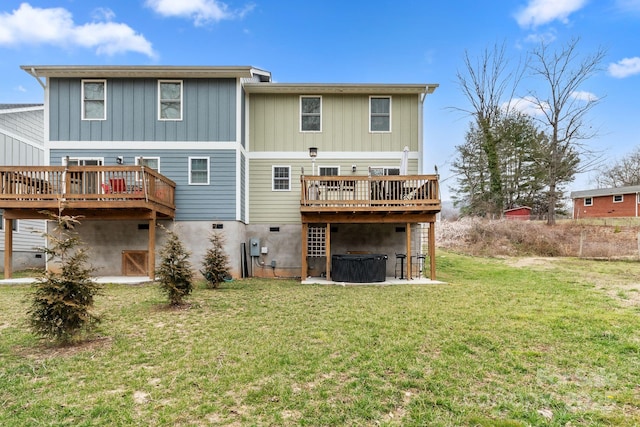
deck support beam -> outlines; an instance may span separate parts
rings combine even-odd
[[[155,280],[155,257],[156,235],[156,213],[154,210],[151,214],[151,217],[148,222],[149,223],[148,244],[148,275],[150,280]]]
[[[5,235],[4,246],[4,279],[12,279],[12,273],[13,237],[13,220],[4,216],[4,231]]]

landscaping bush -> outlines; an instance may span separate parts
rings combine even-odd
[[[161,258],[161,262],[159,267],[156,272],[156,279],[160,286],[160,288],[167,296],[171,305],[182,305],[184,297],[188,296],[193,291],[193,275],[192,266],[189,260],[190,254],[185,248],[175,231],[163,227],[167,234],[167,241],[160,252]]]
[[[224,250],[224,237],[221,233],[212,232],[209,238],[211,246],[206,252],[203,261],[203,268],[200,272],[205,278],[208,287],[214,289],[218,287],[226,278],[230,277],[228,256]]]
[[[50,270],[45,272],[33,285],[34,290],[31,296],[31,305],[28,313],[30,326],[35,333],[44,337],[52,339],[60,343],[66,343],[72,341],[82,331],[88,331],[99,322],[99,318],[91,312],[94,304],[94,298],[101,288],[98,284],[90,278],[94,268],[86,266],[88,255],[86,249],[80,246],[81,242],[73,229],[80,223],[76,217],[52,215],[52,219],[58,224],[52,233],[44,233],[49,243],[48,247],[41,250],[47,254],[49,261],[59,263],[59,271]]]

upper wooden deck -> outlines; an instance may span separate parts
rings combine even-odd
[[[152,169],[141,166],[0,166],[0,209],[5,209],[12,218],[37,218],[44,215],[40,211],[58,211],[63,208],[67,213],[97,218],[144,218],[152,214],[160,218],[173,218],[175,213],[175,183]]]
[[[438,179],[437,175],[394,175],[390,176],[301,176],[301,212],[304,222],[320,221],[333,216],[348,215],[357,222],[357,218],[364,220],[366,216],[371,217],[372,222],[384,217],[394,222],[401,217],[409,222],[427,221],[441,210]]]

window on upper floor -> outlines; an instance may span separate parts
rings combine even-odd
[[[321,132],[321,124],[322,98],[319,96],[300,96],[300,110],[301,114],[300,119],[300,128],[302,132]]]
[[[587,197],[585,198],[584,199],[584,206],[592,206],[593,204],[593,199],[591,197]]]
[[[209,157],[189,157],[189,185],[209,185]]]
[[[391,132],[391,97],[376,97],[372,96],[370,99],[370,132]]]
[[[290,191],[291,187],[291,166],[272,166],[272,191]]]
[[[3,212],[4,211],[0,210],[0,231],[4,231],[4,217]],[[16,232],[18,231],[18,220],[16,219],[15,218],[12,222],[12,230]]]
[[[613,203],[619,203],[623,202],[623,195],[613,195]]]
[[[159,120],[178,121],[182,119],[183,82],[179,80],[160,80],[158,83],[158,93],[159,107],[158,112],[159,116]]]
[[[106,80],[82,80],[82,120],[106,120]]]

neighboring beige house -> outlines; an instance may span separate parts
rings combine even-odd
[[[0,165],[11,166],[44,165],[43,127],[44,107],[40,104],[0,104]],[[41,235],[44,231],[44,222],[40,220],[25,220],[14,220],[12,224],[14,239],[13,243],[14,269],[39,268],[44,267],[45,262],[43,253],[34,248],[44,247],[44,239]],[[3,212],[0,208],[0,252],[4,253],[4,238],[5,226]],[[4,255],[0,260],[0,265],[4,270]],[[4,182],[0,182],[0,192],[4,189]]]
[[[249,114],[249,223],[246,234],[257,241],[261,253],[252,257],[253,275],[331,276],[331,254],[386,254],[386,276],[400,275],[395,253],[412,254],[403,265],[406,275],[416,274],[418,267],[408,271],[408,263],[423,262],[421,256],[433,251],[435,214],[441,210],[436,175],[423,175],[423,104],[426,96],[434,91],[438,85],[418,84],[313,84],[247,83],[245,87]]]

